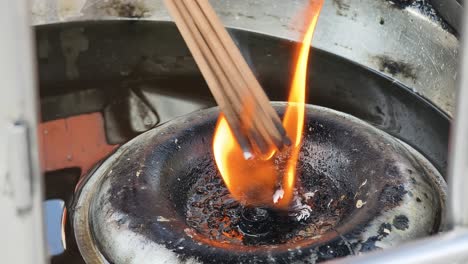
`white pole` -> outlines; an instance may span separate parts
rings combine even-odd
[[[450,152],[451,156],[449,170],[449,174],[450,178],[448,179],[450,199],[450,215],[451,225],[458,226],[468,227],[468,25],[468,11],[465,10],[462,46],[462,60],[460,73],[461,75],[457,97],[458,101],[454,124],[452,127]]]
[[[47,260],[43,228],[42,200],[43,202],[42,175],[40,169],[38,156],[37,123],[37,95],[35,57],[34,53],[32,29],[30,25],[30,6],[27,0],[16,0],[12,1],[2,0],[0,6],[0,158],[0,263],[29,264],[45,264]]]

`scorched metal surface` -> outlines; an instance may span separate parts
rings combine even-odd
[[[239,236],[236,241],[229,241],[225,236],[208,233],[190,220],[191,202],[201,202],[204,198],[195,196],[200,179],[208,176],[206,187],[211,184],[226,200],[220,201],[218,209],[210,208],[209,203],[201,205],[207,217],[229,210],[229,194],[223,189],[213,159],[211,144],[216,119],[219,113],[217,108],[199,111],[172,121],[139,136],[121,147],[81,183],[72,213],[74,230],[80,250],[86,261],[94,263],[152,263],[156,260],[162,263],[244,263],[314,263],[333,258],[381,248],[386,248],[401,242],[428,235],[439,231],[445,202],[445,183],[435,168],[421,155],[404,143],[351,116],[328,109],[309,105],[307,109],[305,136],[300,159],[298,193],[316,192],[300,202],[311,207],[310,216],[302,219],[293,214],[286,223],[292,223],[292,228],[281,228],[267,231],[275,235],[276,239],[252,241],[252,236]],[[235,205],[230,215],[231,219],[241,213],[240,205]],[[324,218],[333,217],[326,227],[316,228]],[[275,107],[281,115],[287,106],[283,103],[275,103]],[[339,208],[338,213],[330,213],[330,209]],[[242,222],[238,231],[242,234]]]

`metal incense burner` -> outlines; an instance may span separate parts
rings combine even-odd
[[[124,145],[93,171],[87,170],[110,153],[111,147],[125,143],[139,134],[183,114],[215,105],[203,79],[160,0],[49,0],[3,1],[3,13],[2,86],[2,145],[0,171],[3,176],[2,217],[3,224],[2,259],[4,263],[84,263],[81,252],[89,263],[144,263],[257,262],[316,262],[333,256],[360,254],[333,263],[465,263],[468,258],[468,179],[466,175],[468,120],[464,114],[468,111],[468,52],[460,64],[461,35],[465,35],[457,21],[466,0],[338,0],[326,1],[318,27],[310,64],[311,87],[308,102],[351,114],[392,136],[378,132],[369,137],[374,143],[390,142],[377,157],[354,152],[348,160],[367,160],[367,165],[379,168],[375,178],[394,188],[386,187],[371,179],[369,171],[325,169],[323,164],[300,164],[301,179],[298,183],[299,204],[311,206],[310,215],[299,220],[297,211],[277,213],[266,208],[242,208],[224,196],[221,202],[232,202],[234,216],[242,215],[234,226],[235,236],[220,233],[206,234],[202,221],[190,221],[188,213],[190,194],[206,195],[203,188],[196,191],[203,175],[208,180],[218,179],[212,162],[195,169],[203,154],[210,155],[210,133],[216,114],[196,113],[151,131]],[[270,98],[277,101],[285,101],[292,51],[302,34],[301,27],[289,27],[310,0],[224,0],[212,2],[232,35],[236,35]],[[311,160],[313,156],[305,157],[309,146],[315,144],[315,151],[334,147],[334,153],[348,153],[335,142],[349,146],[354,141],[343,133],[328,140],[314,141],[324,135],[308,116],[308,140],[304,142],[302,161]],[[426,163],[393,136],[415,148],[435,166],[449,184],[447,230],[444,223],[443,187],[416,163]],[[44,214],[48,228],[63,217],[56,229],[65,251],[47,254],[44,236]],[[392,152],[407,164],[411,164],[415,183],[401,165],[398,170],[382,170],[383,164],[395,164],[378,158]],[[303,178],[334,182],[327,198],[322,187],[310,190]],[[330,226],[313,218],[325,215],[322,206],[339,213]],[[49,202],[58,199],[68,212],[44,210],[44,198]],[[101,134],[101,140],[76,147],[81,138],[91,138],[92,132]],[[275,233],[272,223],[290,223],[295,229]],[[85,118],[97,121],[87,126],[71,126],[72,122]],[[95,157],[86,151],[100,145],[108,150]],[[67,132],[56,138],[49,127],[57,124]],[[343,158],[329,164],[334,168],[340,163],[345,168],[354,167]],[[390,243],[399,246],[366,254],[359,253],[369,249],[386,248]],[[430,211],[415,220],[414,208]],[[208,167],[214,174],[188,173]],[[335,199],[337,189],[346,196],[339,204]],[[130,202],[124,207],[115,206],[119,197]],[[191,139],[185,134],[206,136],[203,145],[200,139]],[[456,132],[450,136],[451,146],[448,154],[449,126]],[[74,193],[78,177],[87,174]],[[375,150],[378,143],[358,146]],[[275,240],[270,238],[275,234],[291,234]],[[419,236],[425,237],[406,243],[399,243]],[[42,172],[39,158],[46,158]],[[89,159],[86,164],[76,164],[83,158]],[[208,229],[220,231],[225,225]],[[430,236],[436,229],[446,231]],[[321,111],[311,111],[310,115],[320,115]],[[115,193],[105,192],[115,185]],[[49,243],[57,237],[48,236]],[[150,200],[139,199],[145,194]],[[309,232],[314,223],[318,228]],[[77,152],[67,153],[73,147]],[[378,206],[386,200],[387,206]]]
[[[280,212],[262,208],[245,208],[232,198],[224,185],[213,160],[211,145],[215,125],[219,112],[217,108],[202,110],[168,122],[139,136],[122,146],[83,180],[78,188],[71,214],[75,234],[80,251],[87,262],[92,263],[157,263],[312,263],[396,245],[402,242],[436,233],[441,229],[446,197],[446,185],[438,171],[419,153],[406,144],[352,116],[326,108],[308,105],[306,109],[306,126],[298,170],[299,174],[294,202],[289,212]],[[282,116],[286,103],[275,103],[274,107]]]

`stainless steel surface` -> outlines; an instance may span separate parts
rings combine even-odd
[[[74,235],[76,238],[76,242],[82,257],[86,263],[101,264],[106,264],[107,262],[103,255],[100,252],[93,240],[93,235],[90,229],[89,220],[90,215],[89,206],[92,202],[94,193],[96,193],[97,185],[101,178],[95,177],[89,177],[82,180],[80,184],[84,186],[75,194],[80,199],[75,199],[74,206],[77,210],[73,210],[74,214],[71,224],[74,230]],[[125,148],[121,147],[105,161],[105,163],[110,162],[111,163],[119,158],[121,154],[125,152]],[[98,173],[111,174],[113,169],[104,166],[100,166],[91,174]]]
[[[456,85],[459,42],[457,38],[429,16],[414,8],[399,9],[388,0],[327,0],[325,4],[318,24],[313,46],[348,59],[385,74],[406,85],[430,100],[450,115],[454,112],[455,89]],[[36,25],[79,20],[136,19],[163,21],[170,20],[161,0],[140,0],[136,1],[122,0],[33,0],[33,24]],[[227,26],[298,41],[301,37],[303,26],[297,24],[301,12],[309,0],[293,0],[289,1],[279,0],[220,0],[211,2]]]
[[[468,257],[468,230],[464,228],[460,228],[446,233],[422,240],[405,244],[395,248],[360,256],[327,262],[330,264],[391,264],[425,264],[429,263],[434,264],[460,264],[467,263]]]
[[[468,167],[468,143],[466,139],[468,132],[468,118],[466,114],[468,111],[468,42],[466,37],[468,33],[468,19],[464,20],[464,34],[463,59],[461,69],[461,80],[459,85],[457,109],[457,113],[455,117],[454,128],[452,133],[451,156],[448,181],[449,187],[449,201],[450,213],[449,220],[453,229],[447,233],[411,243],[405,244],[399,247],[381,252],[377,252],[363,256],[339,260],[331,262],[335,264],[348,263],[358,263],[360,264],[371,263],[406,263],[410,264],[437,263],[468,263],[468,231],[466,228],[468,224],[468,207],[466,201],[468,201],[468,181],[467,177]],[[467,14],[465,10],[465,19]]]
[[[0,223],[2,230],[0,242],[0,254],[2,263],[28,264],[35,263],[42,264],[46,262],[46,254],[43,227],[42,203],[43,199],[42,179],[39,166],[37,134],[37,93],[33,46],[30,24],[30,16],[28,2],[24,0],[12,1],[0,1],[0,30],[2,34],[0,44],[0,85],[2,92],[0,99],[0,208],[1,212]]]

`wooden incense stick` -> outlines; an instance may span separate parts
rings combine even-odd
[[[254,88],[248,90],[252,93],[253,98],[257,98],[261,102],[269,101],[269,100],[264,91],[251,70],[246,62],[243,58],[239,50],[224,27],[222,23],[209,3],[208,0],[198,0],[197,2],[207,17],[211,18],[213,28],[218,36],[222,41],[225,46],[225,48],[231,58],[236,65],[245,81]],[[286,137],[286,132],[283,127],[280,119],[274,109],[269,104],[268,107],[263,107],[262,110],[268,111],[266,114],[272,117],[273,121],[279,132],[281,132],[282,138]],[[239,58],[241,59],[234,59]]]
[[[291,143],[285,131],[277,114],[269,102],[268,98],[235,44],[224,27],[207,0],[165,0],[166,5],[202,73],[216,101],[220,107],[233,133],[247,158],[255,154],[269,154],[272,150],[281,148]]]

